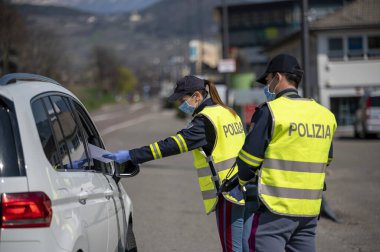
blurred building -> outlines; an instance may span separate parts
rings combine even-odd
[[[228,18],[229,47],[230,57],[238,57],[238,71],[253,71],[260,74],[264,69],[267,63],[267,57],[262,51],[264,47],[269,45],[282,38],[299,30],[301,26],[301,1],[297,0],[280,0],[276,1],[264,1],[253,3],[236,4],[227,6]],[[310,19],[312,20],[330,13],[353,0],[309,0],[310,14]],[[219,23],[222,24],[222,6],[215,8],[215,16]],[[220,34],[222,34],[222,25],[220,25]]]
[[[360,96],[367,90],[380,89],[380,0],[357,0],[326,16],[310,22],[310,83],[312,87],[313,96],[319,100],[323,105],[331,109],[336,116],[339,126],[352,126],[355,112],[357,109]],[[271,57],[279,53],[289,53],[301,59],[301,36],[300,31],[298,31],[278,41],[265,49],[266,54]]]
[[[198,75],[215,73],[218,63],[220,59],[221,53],[220,43],[207,41],[195,40],[191,40],[189,43],[189,60],[192,64],[192,72]]]
[[[264,50],[267,46],[275,43],[281,39],[300,30],[301,26],[301,0],[289,0],[267,1],[264,0],[260,2],[248,2],[226,6],[228,17],[228,58],[232,58],[236,60],[236,72],[230,74],[230,94],[232,97],[235,110],[240,114],[246,123],[250,123],[250,118],[253,112],[253,108],[266,100],[261,87],[253,85],[257,75],[259,75],[264,71],[268,61],[268,56]],[[311,21],[333,12],[353,0],[309,0],[309,15]],[[215,16],[220,25],[220,33],[222,36],[223,26],[222,28],[223,21],[222,16],[223,10],[223,6],[218,6],[214,12]]]

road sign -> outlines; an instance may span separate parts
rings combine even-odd
[[[235,59],[221,59],[218,64],[218,72],[223,73],[231,73],[236,71],[236,63]]]

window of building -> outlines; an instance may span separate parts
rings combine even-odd
[[[347,55],[349,59],[353,59],[357,58],[362,59],[364,55],[363,39],[364,38],[360,36],[357,36],[353,37],[348,37],[348,51]]]
[[[380,35],[376,35],[378,36],[368,36],[368,54],[367,52],[368,58],[379,58],[380,56]]]
[[[328,41],[328,55],[329,59],[343,59],[344,55],[343,39],[341,38],[329,38]]]
[[[355,113],[359,106],[360,97],[331,97],[330,100],[330,104],[331,110],[334,114],[336,118],[337,122],[339,126],[350,126],[354,124],[355,117]]]

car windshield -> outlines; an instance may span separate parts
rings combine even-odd
[[[12,126],[12,116],[14,116],[7,106],[0,97],[0,140],[0,177],[20,176],[19,163],[16,145],[14,130]]]
[[[380,107],[380,96],[373,96],[370,101],[371,107]]]

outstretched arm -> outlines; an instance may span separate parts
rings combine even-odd
[[[203,116],[196,116],[186,128],[181,130],[174,135],[167,138],[139,148],[132,149],[128,151],[125,150],[114,153],[107,157],[121,163],[130,160],[134,163],[138,164],[158,159],[169,156],[180,154],[207,145],[206,129],[205,125],[207,119]],[[118,154],[120,154],[118,158]]]

